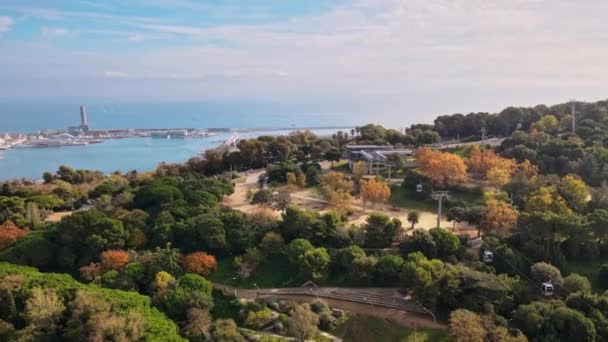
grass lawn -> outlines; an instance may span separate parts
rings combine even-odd
[[[391,205],[401,208],[413,210],[426,211],[436,211],[436,205],[429,201],[423,200],[418,199],[414,190],[410,191],[405,189],[401,186],[393,185],[395,186],[391,186],[391,195],[388,200]]]
[[[385,320],[380,318],[369,316],[352,316],[342,325],[338,327],[334,335],[342,338],[344,342],[363,342],[371,341],[386,342],[421,341],[432,342],[447,341],[447,333],[441,330],[429,329],[419,329],[415,332],[411,329]]]
[[[301,285],[296,276],[296,272],[292,268],[286,257],[277,257],[267,260],[261,265],[257,269],[251,277],[247,279],[241,279],[236,276],[236,269],[232,266],[233,259],[229,257],[218,260],[218,270],[209,277],[211,281],[236,287],[255,289],[255,284],[262,288],[285,287]]]

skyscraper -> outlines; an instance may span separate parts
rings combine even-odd
[[[84,127],[88,126],[87,118],[86,107],[84,106],[80,106],[80,112],[81,122],[81,126]]]

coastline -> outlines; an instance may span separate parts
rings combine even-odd
[[[264,135],[286,135],[293,131],[309,129],[319,136],[324,137],[330,136],[340,129],[351,131],[348,127],[326,129],[293,127],[289,129],[272,128],[268,130],[256,129],[230,129],[212,136],[193,138],[169,139],[146,137],[130,137],[118,139],[108,139],[101,143],[84,145],[38,148],[19,148],[0,151],[0,181],[25,178],[30,179],[40,179],[45,171],[55,172],[60,165],[67,165],[76,169],[98,170],[107,174],[117,171],[126,172],[132,170],[143,172],[154,170],[159,163],[182,163],[195,156],[199,156],[202,150],[213,149],[219,147],[234,134],[238,133],[241,139],[249,139]]]

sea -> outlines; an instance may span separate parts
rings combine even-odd
[[[347,113],[331,112],[316,112],[309,110],[266,108],[262,106],[239,104],[162,103],[158,104],[103,104],[86,106],[89,127],[93,129],[156,128],[216,128],[239,129],[238,134],[241,138],[252,138],[263,135],[283,135],[295,130],[308,129],[321,136],[331,135],[339,130],[348,131],[352,128],[365,122],[362,118]],[[56,171],[60,165],[68,165],[77,169],[99,170],[106,173],[117,171],[126,172],[130,170],[147,171],[154,170],[160,162],[172,163],[183,162],[207,149],[216,147],[231,137],[235,132],[227,131],[210,137],[178,139],[138,138],[109,139],[102,143],[79,146],[36,148],[18,148],[0,151],[0,180],[23,178],[40,179],[45,171]],[[0,133],[33,133],[41,130],[65,128],[79,124],[79,104],[17,103],[0,103]]]

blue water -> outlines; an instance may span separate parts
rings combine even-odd
[[[272,135],[285,134],[296,128],[351,127],[367,122],[356,115],[334,111],[327,104],[316,106],[309,103],[301,105],[274,103],[205,102],[195,103],[174,103],[140,104],[134,103],[112,104],[86,104],[89,126],[94,129],[129,128],[262,128],[267,130],[239,134],[244,138],[267,134]],[[56,148],[16,149],[0,152],[0,180],[18,178],[40,179],[43,172],[56,170],[61,165],[68,165],[75,168],[100,170],[107,173],[119,170],[123,172],[131,170],[145,171],[152,170],[161,162],[183,162],[196,155],[202,150],[214,147],[231,136],[230,132],[208,138],[173,140],[141,138],[110,140],[97,144]],[[83,103],[0,103],[0,133],[30,133],[46,129],[57,129],[79,125],[79,106]],[[334,133],[336,129],[315,129],[316,134],[327,135]]]
[[[154,170],[160,162],[174,163],[183,162],[196,155],[202,150],[218,146],[221,142],[226,140],[233,134],[228,132],[206,138],[174,139],[132,138],[107,140],[102,143],[83,146],[54,147],[46,148],[21,148],[4,151],[0,151],[0,180],[17,178],[40,179],[44,171],[56,171],[60,165],[68,165],[74,168],[83,169],[99,170],[108,173],[118,170],[124,172],[131,170],[145,171]],[[272,130],[270,131],[258,131],[239,133],[240,138],[249,138],[261,135],[275,135],[288,134],[289,130]],[[314,132],[320,135],[328,135],[334,133],[336,129],[315,129]]]
[[[139,104],[135,103],[119,104],[98,104],[76,103],[61,104],[53,103],[0,103],[0,132],[27,133],[47,129],[57,129],[80,124],[79,105],[86,105],[89,126],[98,129],[125,128],[279,128],[302,127],[349,127],[371,122],[363,116],[331,109],[331,106],[317,106],[309,104],[256,103],[205,102],[201,103],[175,103]]]

